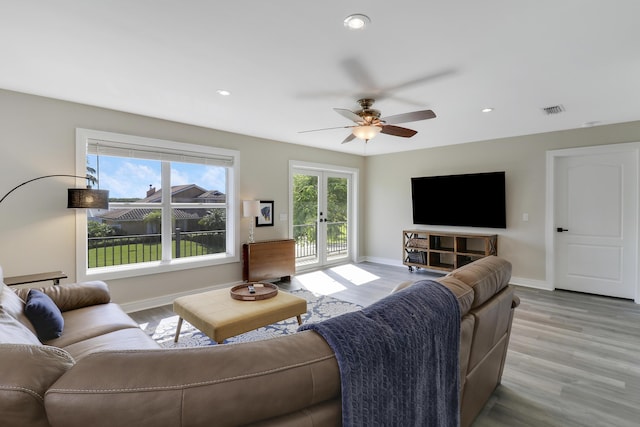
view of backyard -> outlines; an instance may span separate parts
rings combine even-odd
[[[161,201],[159,189],[149,186],[145,198],[119,198],[110,200],[111,209],[99,212],[94,216],[88,212],[87,243],[87,264],[89,268],[95,268],[158,261],[163,259],[161,239],[162,216],[160,210],[152,205]],[[296,259],[300,261],[315,259],[319,255],[318,236],[320,221],[325,237],[324,253],[329,257],[348,254],[347,239],[348,234],[347,211],[347,182],[341,178],[330,178],[327,182],[327,210],[324,219],[319,214],[317,177],[296,174],[295,180],[293,237],[296,241]],[[225,194],[218,191],[208,190],[194,184],[171,187],[172,201],[184,203],[215,203],[218,207],[204,209],[195,204],[193,208],[184,206],[172,208],[171,259],[200,256],[226,252],[226,221]]]
[[[97,237],[89,238],[88,263],[90,268],[157,261],[162,259],[162,247],[160,242],[161,238],[160,234],[145,234],[147,235],[104,237]],[[213,254],[225,251],[226,241],[225,230],[185,233],[178,231],[172,236],[172,258],[178,258]]]

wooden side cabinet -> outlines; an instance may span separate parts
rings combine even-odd
[[[476,260],[491,255],[497,255],[497,235],[493,235],[458,233],[442,233],[425,230],[403,230],[403,264],[408,266],[411,271],[415,268],[421,268],[446,271],[451,271]]]
[[[287,240],[279,240],[250,243],[243,244],[243,280],[251,282],[276,279],[289,280],[290,276],[295,274],[295,240],[289,239]]]

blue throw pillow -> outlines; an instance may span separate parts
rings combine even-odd
[[[61,336],[64,325],[64,320],[60,310],[49,296],[38,290],[33,289],[29,291],[25,307],[25,314],[34,326],[40,341],[47,341]]]

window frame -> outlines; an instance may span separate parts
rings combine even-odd
[[[107,267],[88,268],[88,242],[86,209],[76,209],[76,276],[78,281],[89,280],[106,280],[140,276],[239,262],[240,222],[238,203],[239,195],[240,155],[239,151],[194,144],[101,131],[76,128],[76,154],[75,169],[78,176],[86,176],[86,160],[90,141],[112,142],[124,147],[128,145],[146,148],[151,151],[155,149],[161,151],[166,150],[188,152],[191,156],[201,154],[204,158],[219,156],[231,159],[232,164],[226,166],[227,176],[226,207],[227,211],[226,238],[226,253],[205,255]],[[169,178],[170,173],[161,160],[163,180],[162,191],[166,192],[160,205],[154,204],[153,208],[170,209],[174,205],[171,201],[169,186],[165,185]],[[86,180],[77,178],[76,186],[81,187],[86,185]],[[163,215],[163,222],[165,217],[170,219],[171,215]]]

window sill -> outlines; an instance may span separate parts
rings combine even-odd
[[[87,272],[79,274],[78,281],[105,280],[119,279],[164,273],[226,264],[240,262],[239,255],[220,254],[215,255],[199,257],[197,260],[188,258],[177,259],[169,261],[162,261],[132,264],[115,267],[107,267],[93,268]]]

